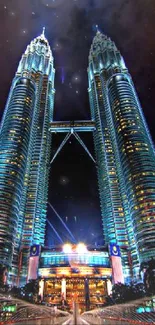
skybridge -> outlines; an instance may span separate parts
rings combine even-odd
[[[90,120],[80,120],[78,121],[54,121],[50,122],[50,126],[49,131],[56,134],[59,133],[67,133],[65,137],[60,145],[57,150],[52,159],[50,163],[51,164],[53,163],[58,154],[62,149],[71,136],[73,135],[80,144],[84,149],[94,163],[96,164],[96,162],[94,158],[87,147],[84,143],[80,136],[79,136],[77,132],[93,132],[96,130],[95,123],[94,121]]]
[[[95,131],[95,122],[91,120],[81,120],[77,121],[54,121],[50,123],[50,128],[49,130],[53,133],[57,133],[57,132],[61,133],[72,132],[70,133],[79,132],[91,132]]]

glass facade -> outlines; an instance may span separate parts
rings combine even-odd
[[[0,229],[0,242],[3,242],[0,246],[0,260],[8,265],[12,266],[12,272],[19,262],[18,257],[20,249],[25,249],[22,255],[26,257],[26,252],[32,244],[37,244],[44,245],[46,217],[48,186],[51,140],[51,134],[49,131],[49,123],[53,120],[54,88],[54,79],[55,71],[53,65],[53,59],[49,44],[43,32],[41,35],[33,40],[27,48],[20,61],[15,77],[13,81],[1,124],[0,143],[0,149],[1,153],[0,160],[0,212],[2,225]]]
[[[74,253],[66,254],[62,252],[46,252],[46,251],[41,253],[40,262],[40,266],[41,268],[45,267],[58,266],[66,266],[74,264],[79,265],[77,264],[92,266],[99,266],[110,267],[109,254],[106,252],[101,252],[91,251],[84,254],[83,254]]]
[[[103,224],[104,237],[106,244],[113,242],[117,243],[123,251],[125,269],[125,273],[134,275],[138,273],[138,264],[154,256],[155,252],[155,229],[153,225],[155,218],[155,159],[154,148],[144,116],[135,90],[132,79],[128,71],[121,55],[115,44],[107,37],[98,31],[94,39],[90,50],[88,71],[89,85],[89,94],[91,113],[92,118],[96,123],[96,130],[94,133],[94,140],[96,155],[100,198]]]
[[[29,78],[19,78],[13,82],[13,86],[11,90],[11,95],[8,106],[5,112],[5,117],[2,123],[0,138],[0,214],[1,218],[0,237],[0,259],[1,263],[5,262],[7,266],[10,265],[13,254],[13,249],[15,245],[16,236],[21,239],[21,232],[16,233],[17,226],[21,229],[22,225],[22,221],[19,218],[19,211],[24,181],[24,174],[26,169],[27,155],[29,144],[34,102],[35,102],[35,85]]]

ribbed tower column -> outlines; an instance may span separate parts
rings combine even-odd
[[[155,230],[153,224],[155,216],[155,165],[154,148],[137,96],[131,77],[126,67],[123,59],[115,44],[111,40],[101,33],[97,32],[92,44],[90,51],[88,72],[89,82],[89,94],[91,114],[96,123],[96,130],[94,133],[94,141],[96,153],[97,167],[99,188],[105,243],[116,242],[121,248],[124,262],[123,269],[126,278],[133,275],[137,276],[139,271],[139,263],[155,255]],[[132,271],[130,274],[131,264],[129,268],[130,254],[132,259]]]
[[[32,122],[33,110],[35,99],[35,84],[30,79],[19,77],[13,81],[10,98],[7,104],[5,114],[5,118],[2,122],[0,137],[0,263],[10,266],[12,261],[13,252],[15,247],[16,236],[21,237],[21,233],[17,233],[19,218],[19,214],[24,182],[24,176],[26,167],[28,147],[29,148],[30,133]]]
[[[0,149],[5,153],[9,149],[9,162],[2,160],[2,172],[4,183],[12,186],[4,191],[4,184],[0,188],[0,197],[5,191],[5,199],[10,196],[8,209],[2,202],[1,209],[1,222],[5,231],[5,237],[0,231],[0,239],[3,243],[3,239],[9,237],[3,245],[1,257],[6,256],[12,269],[10,274],[15,276],[19,261],[19,251],[22,250],[22,266],[22,276],[26,280],[27,272],[27,260],[30,246],[34,244],[44,245],[47,206],[49,169],[51,146],[51,132],[49,132],[49,124],[53,118],[54,95],[55,91],[54,86],[54,79],[55,71],[53,65],[53,56],[48,42],[45,36],[44,28],[42,34],[33,40],[27,48],[20,61],[13,84],[11,88],[6,107],[3,117],[1,131],[1,138]],[[17,170],[14,176],[13,185],[11,182],[13,177],[10,173],[13,164],[17,164]],[[9,148],[3,147],[6,140]],[[18,124],[18,134],[16,130]]]
[[[146,123],[134,89],[134,87],[130,76],[123,74],[117,74],[110,79],[108,85],[108,94],[110,102],[112,114],[113,122],[115,128],[121,163],[122,168],[125,181],[133,224],[133,228],[138,250],[140,262],[146,261],[155,255],[155,176],[155,156],[154,149]]]

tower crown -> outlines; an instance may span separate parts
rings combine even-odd
[[[113,48],[111,49],[117,50],[117,48],[115,44],[110,38],[111,37],[107,37],[106,35],[99,31],[99,29],[98,29],[92,43],[90,50],[90,55],[97,50],[103,50],[105,48],[109,48],[107,49]]]
[[[98,28],[95,36],[94,36],[90,50],[89,55],[89,71],[93,71],[95,73],[99,73],[104,69],[108,70],[109,72],[108,76],[110,77],[111,74],[120,72],[122,69],[126,69],[126,67],[123,59],[121,55],[114,42],[108,37],[104,34],[103,34]],[[92,78],[92,74],[90,74],[90,79]]]
[[[48,41],[45,35],[45,27],[43,27],[42,33],[37,37],[33,39],[29,45],[28,45],[26,49],[25,54],[26,55],[30,53],[34,53],[43,54],[47,57],[51,59],[53,59],[52,54],[52,52]]]
[[[26,50],[22,56],[21,60],[18,67],[17,73],[18,75],[26,71],[28,72],[32,71],[32,70],[37,72],[38,71],[49,76],[49,80],[53,80],[54,73],[52,52],[48,41],[45,35],[45,27],[43,27],[42,33],[31,41],[29,45],[27,46]]]
[[[35,44],[40,43],[40,45],[44,45],[48,47],[49,47],[49,43],[45,35],[45,27],[43,27],[42,33],[31,42],[34,42]]]

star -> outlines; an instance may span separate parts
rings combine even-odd
[[[12,17],[15,16],[15,12],[10,12],[10,14]]]
[[[27,34],[27,30],[25,29],[24,29],[20,32],[24,35]]]
[[[75,75],[73,75],[72,80],[73,83],[79,83],[81,81],[81,77],[77,74]]]
[[[69,182],[69,178],[65,176],[61,176],[59,180],[59,183],[64,186],[68,184]]]

